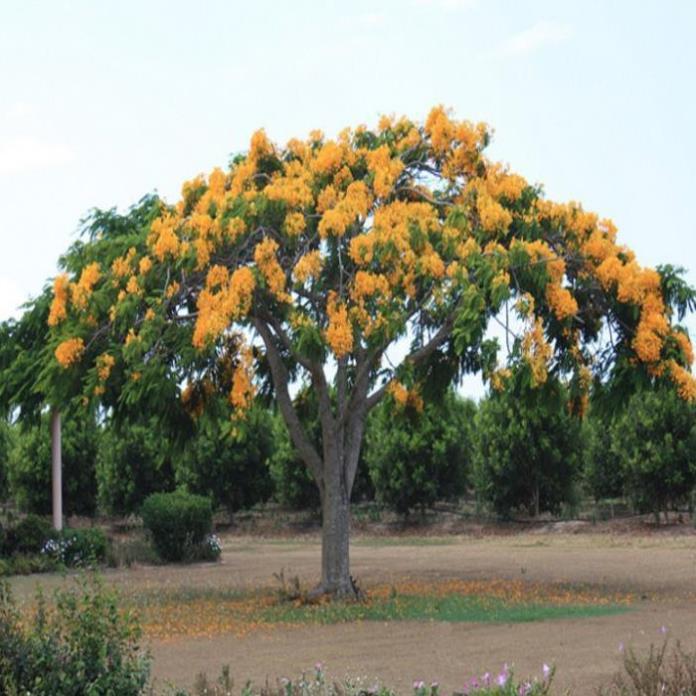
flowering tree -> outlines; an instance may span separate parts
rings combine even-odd
[[[688,334],[671,324],[671,305],[685,294],[674,273],[667,284],[659,272],[641,267],[628,249],[617,244],[615,226],[574,204],[557,204],[543,198],[541,190],[483,155],[490,136],[485,125],[454,120],[440,107],[433,109],[424,124],[384,117],[376,129],[346,129],[333,141],[316,132],[279,148],[261,130],[253,135],[248,153],[235,158],[227,171],[217,169],[184,184],[179,203],[160,206],[156,215],[105,249],[97,224],[92,239],[103,244],[100,254],[92,257],[86,244],[80,268],[56,277],[49,319],[56,360],[48,377],[57,383],[79,373],[83,399],[141,402],[175,390],[191,413],[198,413],[214,393],[227,393],[233,419],[243,418],[263,376],[269,375],[277,404],[295,445],[320,489],[323,517],[321,591],[344,596],[355,592],[349,572],[349,504],[368,411],[386,396],[404,407],[421,408],[421,388],[452,381],[468,371],[479,371],[497,388],[502,388],[510,372],[498,360],[498,343],[486,337],[489,321],[516,316],[513,353],[525,364],[531,385],[543,384],[552,370],[569,383],[570,409],[582,411],[593,374],[616,380],[632,373],[673,382],[683,399],[696,399],[696,383],[688,370],[692,357]],[[292,383],[309,382],[318,399],[322,435],[320,452],[303,428],[290,396]]]

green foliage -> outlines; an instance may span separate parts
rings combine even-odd
[[[583,475],[585,485],[594,498],[598,500],[605,498],[615,498],[623,496],[625,487],[625,475],[620,459],[612,448],[613,421],[591,413],[582,426],[583,451],[584,461]]]
[[[580,423],[568,413],[566,391],[557,380],[549,378],[545,384],[536,388],[530,387],[522,370],[514,374],[506,391],[492,394],[481,403],[476,421],[475,454],[475,484],[478,497],[493,508],[500,515],[506,516],[515,510],[524,509],[531,515],[546,511],[557,513],[562,503],[573,501],[575,482],[581,459]]]
[[[99,506],[110,514],[126,514],[138,511],[146,497],[152,493],[173,490],[175,486],[174,473],[168,439],[154,418],[140,422],[111,422],[105,429],[100,439],[96,468]]]
[[[212,507],[210,499],[180,490],[169,493],[154,493],[144,501],[141,512],[145,528],[150,532],[156,550],[163,560],[176,562],[184,560],[194,552],[196,546],[200,545],[212,528]]]
[[[412,408],[400,408],[390,398],[381,403],[370,417],[367,428],[365,457],[378,500],[403,513],[418,508],[423,509],[439,500],[454,499],[464,494],[469,472],[473,421],[476,411],[475,403],[460,398],[453,392],[448,392],[442,401],[427,403],[421,413]]]
[[[626,482],[626,490],[638,510],[658,512],[688,501],[690,494],[696,485],[696,407],[682,400],[670,389],[655,389],[636,393],[630,400],[624,413],[617,418],[612,434],[612,451],[621,463]]]
[[[100,430],[91,414],[76,408],[65,413],[62,419],[63,507],[65,514],[92,515],[96,508],[96,483],[95,466]],[[40,514],[49,514],[52,508],[51,497],[51,445],[49,417],[44,414],[39,423],[19,430],[8,461],[10,490],[21,509]]]
[[[54,532],[49,522],[38,515],[29,514],[15,525],[5,530],[5,537],[3,555],[26,554],[38,554]]]
[[[274,491],[273,496],[278,503],[284,507],[296,510],[318,510],[320,506],[319,490],[313,476],[295,448],[292,442],[286,426],[280,417],[276,416],[273,423],[275,450],[269,462],[269,472],[273,483]]]
[[[197,428],[176,459],[176,473],[177,481],[193,492],[210,497],[215,506],[224,506],[232,513],[238,510],[249,508],[268,499],[272,492],[272,482],[269,470],[269,462],[275,450],[273,415],[266,409],[256,404],[246,415],[244,420],[233,425],[230,421],[203,416],[197,423]]]
[[[55,611],[50,611],[41,593],[37,595],[37,610],[28,622],[23,622],[14,604],[8,584],[0,584],[0,685],[3,693],[12,696],[27,694],[34,696],[105,696],[109,695],[136,696],[144,692],[149,677],[150,659],[139,646],[140,630],[134,617],[119,610],[116,596],[96,579],[82,579],[74,589],[56,591],[54,599]]]
[[[28,575],[36,573],[53,572],[60,569],[61,564],[50,556],[43,554],[37,555],[16,555],[5,558],[0,557],[0,577],[16,575]]]

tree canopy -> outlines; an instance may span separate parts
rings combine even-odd
[[[693,296],[673,269],[658,271],[642,267],[630,250],[618,242],[615,225],[574,203],[560,204],[544,198],[541,188],[484,155],[491,133],[485,125],[455,120],[443,107],[435,107],[423,123],[383,116],[376,128],[345,129],[333,140],[314,130],[307,139],[276,145],[262,130],[254,133],[247,153],[234,157],[228,167],[186,182],[176,205],[150,198],[129,216],[95,215],[90,223],[88,240],[77,243],[66,258],[65,272],[56,278],[48,320],[55,359],[43,373],[48,392],[79,392],[84,400],[162,408],[179,400],[194,415],[216,394],[226,394],[232,418],[243,418],[261,384],[271,388],[295,445],[319,485],[325,519],[323,588],[346,590],[348,581],[347,506],[358,463],[367,412],[386,395],[398,404],[419,407],[422,390],[441,388],[467,372],[478,371],[498,389],[511,375],[487,329],[492,320],[502,321],[513,339],[512,358],[523,363],[530,386],[543,385],[551,372],[567,381],[571,411],[583,411],[593,375],[607,383],[639,379],[672,382],[682,399],[696,400],[696,382],[688,369],[694,356],[687,333],[671,321],[693,304]],[[291,399],[292,382],[310,382],[319,402],[322,452],[304,430]]]

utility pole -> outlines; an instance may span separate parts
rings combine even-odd
[[[53,408],[51,414],[51,439],[52,461],[52,507],[53,523],[54,529],[58,531],[62,530],[63,524],[62,499],[62,455],[61,432],[61,417],[60,412],[57,408]]]

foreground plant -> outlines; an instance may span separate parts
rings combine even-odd
[[[64,260],[67,273],[56,277],[48,322],[52,328],[49,346],[56,358],[43,371],[41,390],[59,405],[76,396],[116,409],[128,404],[160,414],[178,397],[194,419],[222,393],[234,419],[244,418],[261,383],[272,391],[295,445],[320,490],[323,520],[321,593],[355,595],[349,564],[349,508],[368,412],[386,397],[403,409],[421,410],[425,393],[440,391],[469,372],[480,372],[497,390],[505,387],[510,367],[499,361],[497,341],[485,338],[489,322],[512,313],[521,329],[514,336],[507,322],[508,360],[517,365],[530,385],[539,386],[554,372],[569,384],[569,409],[582,413],[593,374],[625,389],[636,381],[666,381],[685,399],[696,399],[696,383],[688,370],[693,354],[686,332],[671,323],[673,308],[681,317],[695,296],[670,266],[657,271],[641,267],[630,250],[616,241],[616,226],[575,204],[558,204],[543,198],[541,189],[483,155],[491,135],[486,125],[454,120],[439,106],[421,124],[405,119],[382,118],[376,129],[346,129],[333,141],[316,132],[280,148],[261,131],[253,135],[247,155],[235,157],[228,171],[218,169],[183,184],[181,201],[171,206],[150,198],[126,217],[97,212],[90,223],[88,243],[78,243]],[[317,398],[321,431],[320,446],[305,430],[290,395],[292,381],[308,382]]]
[[[659,646],[651,645],[646,655],[637,654],[633,648],[624,649],[623,671],[615,676],[611,686],[600,691],[601,696],[690,696],[696,693],[696,653],[686,651],[678,640],[673,645],[667,637]]]
[[[15,606],[7,583],[0,583],[0,692],[9,696],[104,696],[111,694],[121,696],[136,696],[144,692],[149,679],[150,659],[139,646],[140,630],[134,616],[119,610],[115,594],[105,588],[96,577],[80,579],[73,589],[56,591],[53,605],[49,606],[41,594],[37,594],[35,611],[29,619],[21,616]]]

